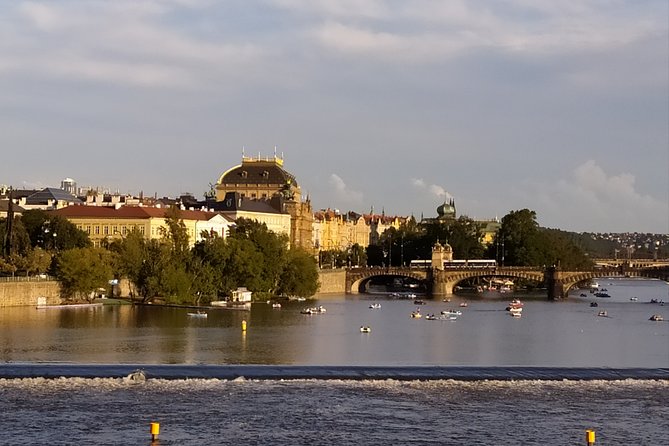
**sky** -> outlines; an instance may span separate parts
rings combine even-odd
[[[667,0],[114,0],[0,1],[0,183],[18,188],[58,187],[62,178],[71,177],[81,186],[105,187],[123,193],[168,196],[189,192],[200,198],[225,170],[240,163],[242,155],[284,156],[284,168],[293,174],[314,207],[432,218],[443,201],[454,199],[459,214],[478,219],[501,218],[512,210],[533,209],[541,226],[580,232],[669,232],[669,8]]]

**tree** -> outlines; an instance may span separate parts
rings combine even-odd
[[[58,215],[51,215],[44,211],[40,210],[28,210],[22,214],[21,220],[30,238],[33,247],[39,246],[46,250],[54,250],[59,251],[90,246],[91,244],[87,234],[83,231],[78,229],[75,225],[65,218]]]
[[[313,296],[318,290],[318,273],[316,261],[310,253],[300,248],[292,248],[287,255],[287,261],[281,274],[280,280],[280,284],[277,290],[278,294],[284,295],[306,297]]]
[[[59,254],[57,259],[56,278],[61,283],[63,294],[67,297],[76,299],[89,298],[100,288],[106,288],[109,280],[113,277],[112,259],[110,252],[102,248],[86,247],[88,248],[76,248],[64,251]]]

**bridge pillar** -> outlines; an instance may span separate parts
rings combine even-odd
[[[563,282],[559,278],[559,273],[558,269],[554,266],[546,268],[545,276],[545,280],[547,287],[548,300],[552,300],[561,299],[565,297],[565,291]]]

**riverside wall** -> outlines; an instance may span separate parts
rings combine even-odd
[[[319,272],[319,282],[320,286],[317,294],[346,294],[346,270],[342,269],[321,269]]]
[[[4,307],[27,306],[36,306],[38,302],[38,297],[45,297],[47,305],[55,305],[61,303],[60,292],[60,286],[58,282],[49,280],[27,281],[14,281],[0,282],[0,308]]]

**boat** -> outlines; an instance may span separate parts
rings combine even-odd
[[[430,314],[426,315],[425,319],[428,320],[435,320],[437,319],[435,315],[433,314]]]
[[[272,306],[273,309],[280,309],[282,307],[280,303],[276,302],[278,303],[273,303]]]
[[[597,316],[604,317],[608,317],[608,314],[606,310],[602,310],[598,312]]]
[[[417,305],[424,305],[426,304],[425,301],[419,299],[415,299],[417,300],[414,300],[414,304]]]
[[[367,326],[361,326],[360,328],[360,332],[363,333],[371,333],[371,327]]]
[[[370,307],[368,308],[373,309],[381,309],[381,304],[379,303],[374,303],[368,306]]]
[[[208,314],[206,312],[200,311],[196,311],[198,312],[189,312],[186,314],[190,317],[197,318],[207,318]]]
[[[510,315],[514,318],[520,318],[522,315],[522,313],[520,312],[511,312]]]
[[[590,307],[598,307],[598,303],[596,302],[590,302]]]
[[[441,301],[445,302],[449,302],[452,300],[449,298],[445,298]]]
[[[443,314],[439,316],[439,320],[444,320],[453,321],[457,320],[458,315],[445,315]]]
[[[310,314],[308,315],[314,314],[325,313],[326,309],[321,305],[322,306],[315,307],[311,307],[300,310],[302,314]]]
[[[637,300],[638,302],[638,297],[634,296],[632,297],[630,297],[630,301],[636,302]]]
[[[513,316],[517,315],[521,315],[523,310],[522,307],[509,307],[508,309],[509,313]]]
[[[515,298],[509,303],[509,307],[514,308],[520,308],[524,306],[524,305],[519,299]]]
[[[411,314],[411,318],[421,318],[422,316],[419,309],[417,310],[412,312]]]
[[[586,297],[588,296],[584,293],[580,293],[580,297]]]
[[[663,321],[664,319],[662,315],[658,314],[653,314],[649,319],[649,320],[654,321]]]
[[[449,309],[447,310],[442,310],[441,313],[443,315],[450,315],[457,316],[462,315],[462,312],[458,310]]]
[[[602,292],[596,292],[595,295],[596,297],[607,298],[611,297],[608,293]]]
[[[468,303],[466,302],[462,302],[458,305],[461,307],[468,307]]]

